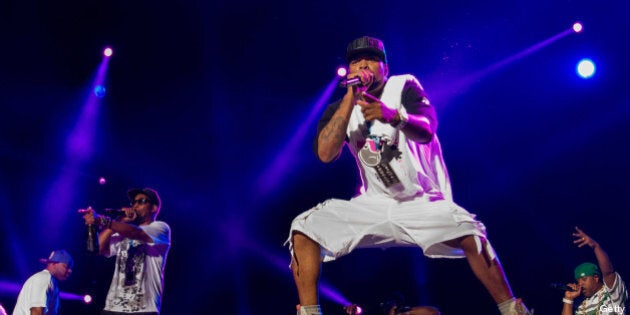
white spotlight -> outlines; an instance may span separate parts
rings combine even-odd
[[[581,60],[580,60],[577,65],[576,67],[576,71],[579,76],[585,79],[587,79],[591,77],[595,74],[596,68],[596,67],[594,63],[591,59],[585,58]]]

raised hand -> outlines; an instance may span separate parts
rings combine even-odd
[[[596,248],[599,244],[579,228],[575,226],[575,230],[576,231],[571,234],[575,237],[574,244],[577,244],[578,247],[582,247],[586,245],[587,245],[592,248]]]

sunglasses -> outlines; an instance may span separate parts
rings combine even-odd
[[[142,198],[140,199],[134,200],[129,204],[132,206],[134,206],[136,204],[143,205],[151,202],[150,201],[148,198]]]

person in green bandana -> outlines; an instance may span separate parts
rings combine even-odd
[[[577,266],[574,271],[574,276],[577,282],[566,284],[571,289],[564,292],[562,315],[580,315],[584,314],[589,315],[625,315],[625,309],[627,298],[627,289],[619,274],[615,271],[607,253],[604,250],[596,241],[576,226],[573,236],[575,237],[574,243],[580,248],[588,245],[593,250],[598,264],[586,262]]]

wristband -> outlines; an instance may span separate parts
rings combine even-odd
[[[99,216],[97,221],[99,229],[100,230],[102,230],[111,226],[112,220],[109,216],[102,215],[100,216]]]
[[[562,301],[567,304],[572,305],[573,303],[573,301],[566,298],[563,298]]]
[[[396,117],[398,121],[393,127],[399,130],[403,129],[407,124],[408,122],[408,117],[405,111],[398,110],[396,116],[394,117]]]

